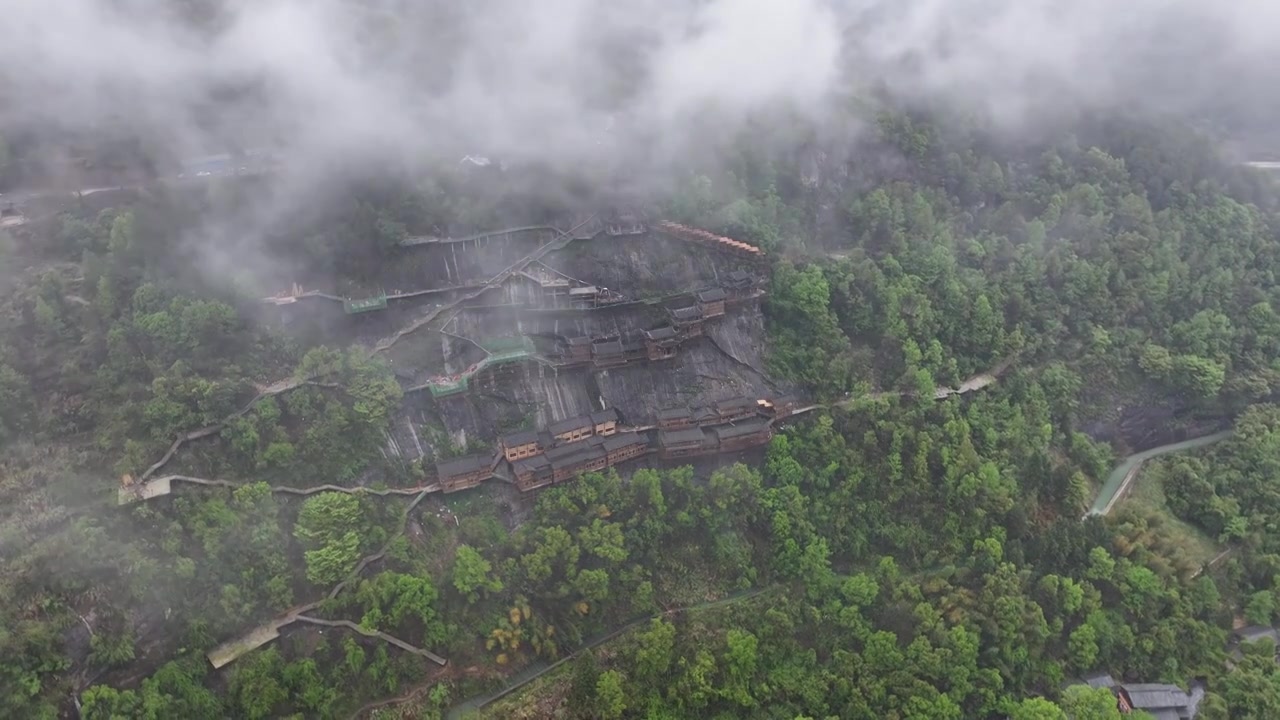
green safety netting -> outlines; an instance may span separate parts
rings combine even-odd
[[[344,311],[348,314],[353,314],[383,309],[387,308],[387,296],[384,294],[374,297],[361,299],[350,299],[344,300]]]

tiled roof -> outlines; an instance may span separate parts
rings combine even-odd
[[[585,416],[580,416],[553,423],[548,427],[548,431],[553,435],[557,435],[574,430],[591,426],[591,422],[589,418]]]
[[[593,349],[596,355],[614,355],[621,354],[623,350],[622,343],[618,340],[614,340],[595,344]]]
[[[560,456],[548,458],[552,468],[564,468],[571,467],[600,459],[605,453],[604,448],[599,445],[585,444],[573,448],[574,452]]]
[[[603,446],[607,452],[612,452],[636,445],[647,445],[647,438],[642,435],[634,433],[622,433],[605,439]]]
[[[1180,688],[1175,685],[1154,683],[1142,683],[1138,684],[1124,684],[1119,686],[1124,690],[1133,706],[1138,709],[1149,709],[1178,708],[1188,706],[1191,700],[1190,696]]]
[[[517,460],[513,464],[517,472],[536,472],[548,469],[550,468],[550,461],[543,455],[536,455],[530,457]]]
[[[671,408],[659,410],[655,416],[660,420],[668,420],[685,419],[690,418],[692,413],[688,407],[683,408]]]
[[[504,446],[509,448],[538,442],[538,433],[535,431],[520,431],[503,436],[501,440]]]
[[[718,411],[722,412],[741,409],[747,407],[755,408],[758,400],[746,397],[738,397],[720,401],[714,403],[714,408]]]
[[[598,424],[610,421],[618,422],[619,418],[619,414],[616,408],[608,408],[591,413],[589,417],[592,424]]]
[[[697,298],[699,302],[707,303],[725,300],[727,296],[726,292],[720,288],[715,288],[702,291],[697,294]]]
[[[444,478],[467,474],[492,467],[494,459],[492,455],[469,455],[437,463],[436,466],[439,477]]]
[[[672,309],[670,312],[673,317],[678,320],[694,320],[702,317],[701,309],[697,306],[691,306],[689,307]]]
[[[757,420],[731,425],[724,425],[711,428],[712,431],[722,440],[760,433],[769,429],[768,422],[761,420]]]
[[[651,340],[664,340],[676,337],[675,329],[670,326],[661,326],[661,327],[643,332],[647,338]]]
[[[1106,673],[1101,673],[1082,678],[1085,683],[1091,687],[1096,689],[1101,688],[1105,688],[1109,689],[1117,685],[1111,675]]]
[[[701,428],[691,428],[689,429],[662,431],[659,432],[659,443],[666,448],[674,445],[703,444],[706,440],[706,435]]]

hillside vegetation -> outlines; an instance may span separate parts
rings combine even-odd
[[[642,623],[480,714],[500,718],[1119,718],[1108,692],[1063,687],[1069,679],[1100,670],[1136,682],[1207,683],[1202,719],[1280,717],[1280,669],[1264,657],[1226,665],[1232,617],[1272,623],[1279,609],[1271,484],[1279,416],[1267,402],[1280,384],[1280,220],[1275,186],[1263,176],[1224,164],[1203,138],[1128,120],[1086,121],[1071,135],[1013,145],[926,115],[885,112],[846,156],[746,148],[717,169],[701,168],[648,203],[655,213],[758,244],[770,253],[772,277],[766,309],[769,371],[825,406],[775,438],[761,458],[700,473],[683,466],[599,474],[538,493],[530,508],[516,508],[494,487],[425,502],[406,518],[406,498],[329,492],[299,498],[272,488],[332,485],[416,486],[428,468],[388,461],[379,450],[402,395],[389,363],[337,337],[318,347],[265,320],[251,290],[204,276],[179,238],[232,196],[149,192],[100,212],[77,206],[5,236],[0,333],[0,716],[50,719],[79,701],[83,718],[345,717],[373,702],[405,694],[411,716],[436,719],[458,701],[489,695],[518,670],[552,662],[636,619]],[[447,179],[357,190],[322,231],[309,222],[270,241],[334,283],[375,277],[401,235],[498,218],[489,196]],[[1206,572],[1159,518],[1136,513],[1080,519],[1093,491],[1129,446],[1116,414],[1129,405],[1169,408],[1168,432],[1236,420],[1236,436],[1201,456],[1163,460],[1153,472],[1172,511],[1235,552]],[[144,473],[180,435],[222,421],[267,387],[289,379],[313,381],[256,404],[212,437],[182,449],[173,462],[243,484],[187,489],[146,505],[113,507],[118,477]],[[214,672],[205,652],[303,604],[318,617],[347,620],[449,658],[446,667],[351,630],[300,628]],[[1000,377],[990,389],[935,402],[933,390],[990,370]]]

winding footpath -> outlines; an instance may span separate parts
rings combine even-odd
[[[1127,494],[1140,473],[1143,464],[1149,459],[1167,454],[1200,447],[1231,437],[1231,429],[1191,439],[1161,446],[1130,455],[1115,467],[1102,486],[1090,510],[1085,514],[1085,518],[1092,516],[1105,516],[1110,513],[1119,500]]]
[[[312,617],[305,614],[319,608],[326,601],[335,599],[353,582],[359,578],[367,567],[385,556],[392,543],[405,534],[409,515],[431,490],[427,489],[420,492],[402,513],[397,532],[390,536],[379,550],[366,556],[348,573],[347,577],[331,589],[323,599],[294,607],[277,617],[258,626],[245,634],[222,643],[207,653],[206,657],[215,669],[225,666],[246,653],[264,645],[279,637],[282,628],[296,622],[348,628],[370,637],[376,637],[396,646],[427,658],[439,665],[447,665],[447,659],[387,634],[366,629],[348,621],[331,621]]]

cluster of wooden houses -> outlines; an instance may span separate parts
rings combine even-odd
[[[659,411],[655,426],[624,427],[615,408],[552,423],[545,431],[523,431],[501,436],[497,452],[463,457],[436,463],[437,476],[444,493],[471,488],[498,474],[504,462],[516,487],[525,492],[568,480],[583,473],[599,471],[655,451],[663,460],[738,451],[768,443],[773,435],[773,423],[794,413],[798,404],[794,397],[786,396],[776,399],[736,398],[719,402],[704,408],[676,408]],[[656,438],[648,431],[656,429]]]
[[[681,342],[703,335],[705,322],[725,315],[727,303],[741,301],[755,296],[758,291],[756,277],[744,271],[734,271],[725,276],[717,287],[705,289],[694,293],[690,303],[666,308],[668,323],[655,328],[638,332],[595,337],[587,336],[564,338],[557,348],[558,361],[566,365],[592,365],[598,368],[619,367],[633,362],[658,361],[675,358]]]

